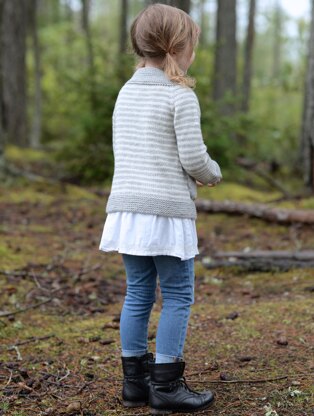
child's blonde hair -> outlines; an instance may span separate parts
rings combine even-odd
[[[132,23],[130,30],[131,40],[133,49],[139,59],[135,67],[137,69],[145,66],[145,58],[162,58],[162,68],[170,80],[187,87],[194,88],[196,81],[182,71],[175,60],[169,52],[172,51],[179,53],[185,50],[188,44],[192,53],[199,40],[200,28],[187,13],[178,8],[158,3],[147,6],[136,17]]]

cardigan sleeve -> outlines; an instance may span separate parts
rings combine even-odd
[[[194,91],[189,88],[183,87],[176,90],[174,94],[174,126],[180,162],[187,173],[195,179],[204,184],[215,183],[223,177],[218,163],[212,159],[207,152],[207,147],[204,142],[201,129],[201,113],[198,99]]]

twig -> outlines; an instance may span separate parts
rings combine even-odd
[[[21,341],[18,342],[13,345],[8,347],[8,350],[14,349],[15,346],[22,345],[36,341],[38,341],[50,338],[55,336],[55,334],[50,334],[52,335],[48,335],[40,337],[34,337],[34,336],[27,340]]]
[[[187,373],[187,375],[188,377],[193,376],[197,376],[204,373],[211,371],[213,370],[210,368],[206,368],[206,369],[198,371],[199,372]]]
[[[93,380],[89,382],[85,382],[80,388],[77,392],[76,395],[80,394],[85,388],[93,383],[94,383],[95,380]]]
[[[67,371],[66,375],[65,375],[58,380],[56,381],[59,382],[69,376],[70,372],[70,371],[68,368]]]
[[[48,393],[48,394],[53,397],[59,399],[57,400],[63,401],[68,400],[68,397],[63,397],[59,396],[53,392],[52,392]]]
[[[22,361],[22,357],[19,350],[18,346],[14,345],[12,349],[14,349],[16,351],[17,355],[17,360]]]
[[[5,385],[6,387],[9,383],[10,384],[12,377],[13,373],[14,372],[9,369],[10,373],[9,379],[7,383]]]
[[[96,265],[88,269],[83,269],[75,274],[72,279],[72,280],[74,283],[78,280],[79,280],[81,276],[88,273],[92,271],[98,270],[101,266],[100,264],[96,264]]]
[[[49,291],[49,289],[47,289],[41,286],[41,285],[38,280],[36,276],[33,272],[32,270],[31,273],[32,277],[35,282],[36,286],[40,289],[45,291]]]
[[[2,274],[8,276],[12,275],[15,276],[20,277],[24,277],[30,274],[30,272],[26,271],[12,271],[4,270],[0,270],[0,274]]]
[[[231,383],[256,383],[263,382],[274,381],[288,378],[288,376],[279,376],[281,377],[272,378],[262,379],[250,380],[252,379],[244,380],[186,380],[192,383]]]
[[[12,312],[0,313],[0,317],[6,317],[10,316],[23,312],[27,311],[27,310],[36,308],[53,300],[53,298],[50,298],[48,299],[33,305],[31,305],[27,307],[20,309],[17,310]]]
[[[26,385],[24,382],[20,382],[19,381],[18,386],[27,390],[31,392],[35,395],[39,397],[40,397],[40,394],[34,390],[35,389],[31,387]]]

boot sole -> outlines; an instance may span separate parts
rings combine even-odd
[[[138,407],[147,406],[148,404],[148,402],[138,402],[126,401],[122,401],[123,406],[132,408],[134,407]]]
[[[214,402],[214,396],[210,403],[208,403],[205,405],[199,408],[192,410],[185,411],[181,410],[171,409],[163,409],[165,410],[150,408],[151,415],[166,415],[174,413],[192,413],[199,412],[206,409],[211,406]]]

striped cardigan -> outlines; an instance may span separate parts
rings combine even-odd
[[[136,70],[133,75],[120,89],[115,105],[112,117],[113,149],[114,157],[114,172],[110,194],[106,206],[106,212],[127,211],[165,216],[197,219],[197,214],[194,200],[197,195],[195,179],[205,184],[217,182],[222,176],[219,165],[209,155],[203,140],[200,123],[201,112],[197,96],[191,88],[182,86],[169,80],[164,71],[155,67],[144,67]]]

